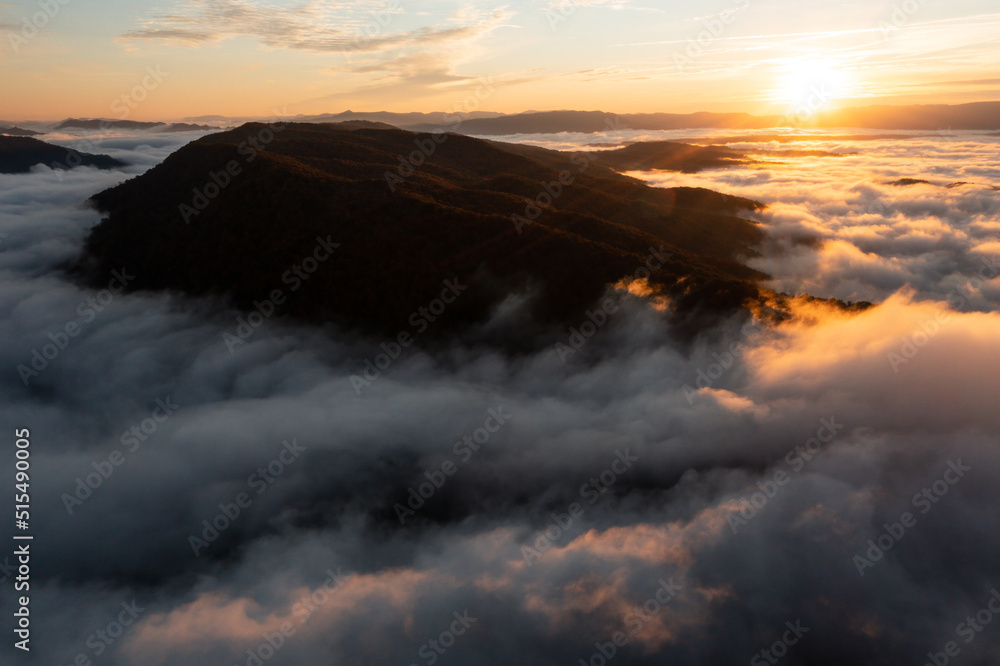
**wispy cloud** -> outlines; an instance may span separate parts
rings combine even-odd
[[[601,7],[620,8],[629,4],[631,0],[549,0],[546,5],[546,9],[566,9],[576,7]]]
[[[455,73],[455,67],[482,52],[476,45],[478,40],[496,28],[508,25],[513,13],[502,7],[486,11],[466,4],[433,24],[399,30],[396,16],[407,12],[398,1],[376,4],[364,2],[307,3],[294,8],[254,4],[246,0],[187,0],[178,11],[154,16],[140,28],[121,35],[122,41],[161,40],[191,46],[239,38],[255,39],[264,48],[319,53],[343,54],[347,57],[325,68],[326,73],[366,75],[365,80],[326,99],[392,86],[397,93],[403,91],[410,96],[426,94],[438,87],[459,85],[479,78]]]
[[[121,35],[121,40],[168,40],[190,45],[236,38],[254,38],[267,48],[317,52],[376,51],[397,47],[426,45],[464,38],[479,28],[476,24],[465,25],[427,26],[405,32],[391,31],[393,15],[405,13],[398,3],[389,2],[378,5],[360,2],[307,3],[293,8],[270,5],[258,5],[245,0],[189,0],[176,12],[155,16],[147,21],[142,28]]]
[[[361,50],[343,63],[329,67],[324,71],[334,74],[348,72],[368,76],[358,87],[319,99],[332,100],[361,93],[375,93],[381,90],[391,90],[393,95],[407,95],[410,99],[465,85],[479,85],[481,76],[461,74],[456,71],[459,64],[473,60],[484,52],[479,43],[484,36],[501,27],[512,27],[509,22],[514,14],[503,7],[487,11],[466,7],[450,15],[445,24],[434,28],[426,27],[401,35],[391,35],[381,39],[377,47]],[[510,83],[518,77],[507,74],[504,79]]]

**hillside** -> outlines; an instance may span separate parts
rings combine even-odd
[[[979,102],[957,105],[925,105],[903,106],[878,105],[863,107],[856,107],[820,113],[808,124],[819,127],[859,127],[890,130],[984,130],[1000,128],[1000,102]]]
[[[282,312],[312,322],[336,321],[353,328],[394,332],[406,328],[410,314],[441,292],[443,281],[456,278],[470,289],[442,316],[451,324],[434,326],[441,332],[485,318],[514,291],[533,293],[533,316],[544,322],[575,321],[609,284],[636,273],[656,247],[673,254],[651,278],[652,286],[671,298],[677,316],[688,317],[729,311],[758,296],[755,282],[763,276],[740,263],[762,236],[756,224],[735,215],[760,203],[696,189],[658,189],[600,166],[584,156],[461,136],[419,134],[393,129],[360,128],[352,125],[289,124],[276,133],[263,124],[252,124],[192,141],[145,174],[95,196],[92,201],[107,215],[88,238],[84,267],[96,275],[123,265],[136,267],[135,289],[173,289],[193,295],[225,294],[244,307],[287,285],[286,272],[313,252],[319,237],[340,244],[333,259],[323,264],[289,296]],[[556,194],[529,225],[529,200],[546,200],[546,191]],[[423,157],[411,173],[399,165],[403,156]],[[230,165],[233,174],[217,193],[213,185]],[[217,195],[199,201],[197,192]]]
[[[105,130],[110,128],[132,130],[152,129],[164,126],[167,123],[159,122],[150,122],[123,120],[116,120],[96,118],[94,119],[72,118],[68,118],[55,126],[55,129],[72,129]]]
[[[93,119],[86,119],[70,118],[58,124],[54,129],[81,129],[97,131],[106,131],[110,129],[129,130],[153,130],[165,132],[173,132],[217,129],[213,126],[183,123],[145,122],[139,121],[115,120],[99,118]]]
[[[1000,129],[1000,102],[981,102],[957,105],[929,105],[852,107],[819,113],[806,118],[776,115],[756,116],[744,113],[720,113],[702,112],[685,114],[663,113],[619,114],[600,111],[553,111],[531,112],[493,117],[469,117],[459,123],[444,114],[437,114],[429,120],[413,122],[403,119],[392,124],[414,130],[427,131],[448,128],[464,134],[483,136],[567,132],[594,133],[617,129],[648,130],[652,131],[697,128],[742,129],[759,129],[777,127],[850,127],[891,130],[921,130]],[[365,118],[367,114],[353,114],[359,118]]]
[[[12,127],[0,128],[0,135],[17,136],[37,136],[43,133],[27,129],[22,128],[15,126],[10,126]]]
[[[707,169],[740,166],[749,163],[745,156],[729,149],[711,146],[707,147],[665,141],[636,142],[619,149],[601,151],[596,154],[596,163],[621,171],[666,170],[692,173]]]
[[[107,169],[124,166],[124,162],[106,155],[99,155],[77,152],[32,138],[19,136],[0,136],[0,173],[26,173],[35,165],[44,164],[54,169],[67,169],[79,166],[92,166],[102,169]]]
[[[472,135],[501,135],[568,132],[593,133],[620,129],[670,130],[697,127],[734,128],[764,128],[774,126],[776,118],[772,117],[757,117],[741,113],[709,113],[705,112],[688,114],[658,113],[636,114],[617,114],[600,111],[545,111],[524,113],[490,118],[468,118],[455,127],[455,131]],[[454,120],[450,123],[436,118],[436,122],[410,126],[412,129],[429,130],[454,125]]]

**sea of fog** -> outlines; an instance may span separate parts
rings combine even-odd
[[[46,140],[122,158],[128,168],[0,175],[0,412],[8,430],[0,477],[13,493],[15,429],[30,429],[32,655],[36,663],[141,665],[296,664],[708,664],[713,663],[922,664],[948,649],[968,665],[999,662],[1000,575],[997,490],[1000,376],[1000,137],[974,132],[912,133],[906,138],[856,138],[885,132],[844,129],[792,143],[733,142],[732,148],[840,152],[813,158],[755,152],[754,166],[694,174],[636,173],[655,185],[705,187],[762,201],[769,207],[756,215],[770,239],[750,264],[768,273],[777,291],[876,303],[855,315],[799,299],[795,317],[777,328],[731,321],[682,350],[665,335],[661,313],[630,296],[576,355],[565,357],[552,348],[528,357],[460,347],[433,354],[410,350],[360,393],[349,379],[379,342],[269,319],[235,350],[224,343],[241,313],[212,301],[84,288],[61,273],[100,216],[82,203],[91,195],[143,172],[201,133],[63,134]],[[503,138],[568,150],[640,139],[693,139],[773,131],[622,132]],[[0,551],[0,613],[11,618],[18,574],[12,547]],[[929,183],[890,185],[905,177]],[[0,654],[14,651],[8,634]]]

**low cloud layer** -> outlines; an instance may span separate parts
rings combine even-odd
[[[636,175],[663,186],[700,186],[769,203],[769,207],[759,218],[771,229],[771,243],[751,265],[775,277],[771,286],[781,291],[852,300],[881,301],[904,287],[914,287],[919,298],[947,300],[962,310],[995,311],[1000,305],[1000,248],[997,244],[1000,176],[995,157],[999,138],[976,132],[953,132],[940,136],[918,135],[906,140],[823,140],[821,135],[793,144],[796,149],[841,152],[841,157],[775,158],[759,151],[788,149],[788,143],[729,143],[730,148],[749,151],[764,162],[758,168],[685,174],[644,173]],[[903,179],[923,180],[927,183],[894,184]]]
[[[972,145],[914,173],[903,172],[900,156],[877,148],[858,158],[671,178],[771,202],[765,218],[781,257],[759,263],[792,291],[876,300],[880,305],[852,317],[800,300],[793,321],[772,329],[752,320],[731,321],[681,351],[665,332],[662,314],[631,297],[571,355],[556,350],[573,332],[560,333],[543,354],[509,357],[485,349],[409,350],[360,391],[351,380],[383,342],[269,320],[232,352],[223,341],[242,315],[220,303],[149,294],[121,295],[77,286],[57,270],[76,255],[97,214],[79,202],[160,159],[175,146],[145,137],[109,139],[104,153],[149,159],[125,173],[83,169],[0,177],[3,220],[0,274],[4,423],[31,430],[33,476],[32,645],[38,663],[70,663],[79,655],[106,664],[377,664],[768,663],[761,650],[789,664],[920,664],[954,640],[965,664],[994,663],[1000,655],[994,626],[965,630],[1000,584],[996,501],[1000,317],[989,284],[963,292],[967,303],[948,303],[949,290],[975,272],[996,200],[980,188],[889,187],[878,183],[904,176],[946,181],[991,177],[985,150]],[[33,352],[65,344],[27,383],[18,366],[32,367]],[[880,198],[888,210],[877,219],[855,208]],[[876,267],[836,262],[837,252],[859,253]],[[13,576],[6,576],[0,610],[10,618]],[[14,457],[7,455],[0,474],[11,479]],[[835,203],[847,190],[859,203]],[[931,250],[912,238],[933,237]],[[72,321],[79,334],[61,338]]]

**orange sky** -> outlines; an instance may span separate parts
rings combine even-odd
[[[947,103],[1000,99],[998,32],[1000,14],[985,0],[956,0],[944,6],[912,0],[909,13],[894,1],[830,6],[781,0],[723,0],[702,5],[624,0],[524,0],[500,6],[478,2],[273,2],[189,0],[154,4],[151,0],[94,4],[54,1],[48,17],[35,2],[0,3],[4,92],[0,119],[57,119],[73,116],[166,120],[208,114],[232,116],[337,112],[345,110],[442,111],[459,108],[511,112],[565,108],[636,112],[746,111],[753,113],[783,113],[796,109],[817,90],[824,91],[823,107],[875,103]]]

